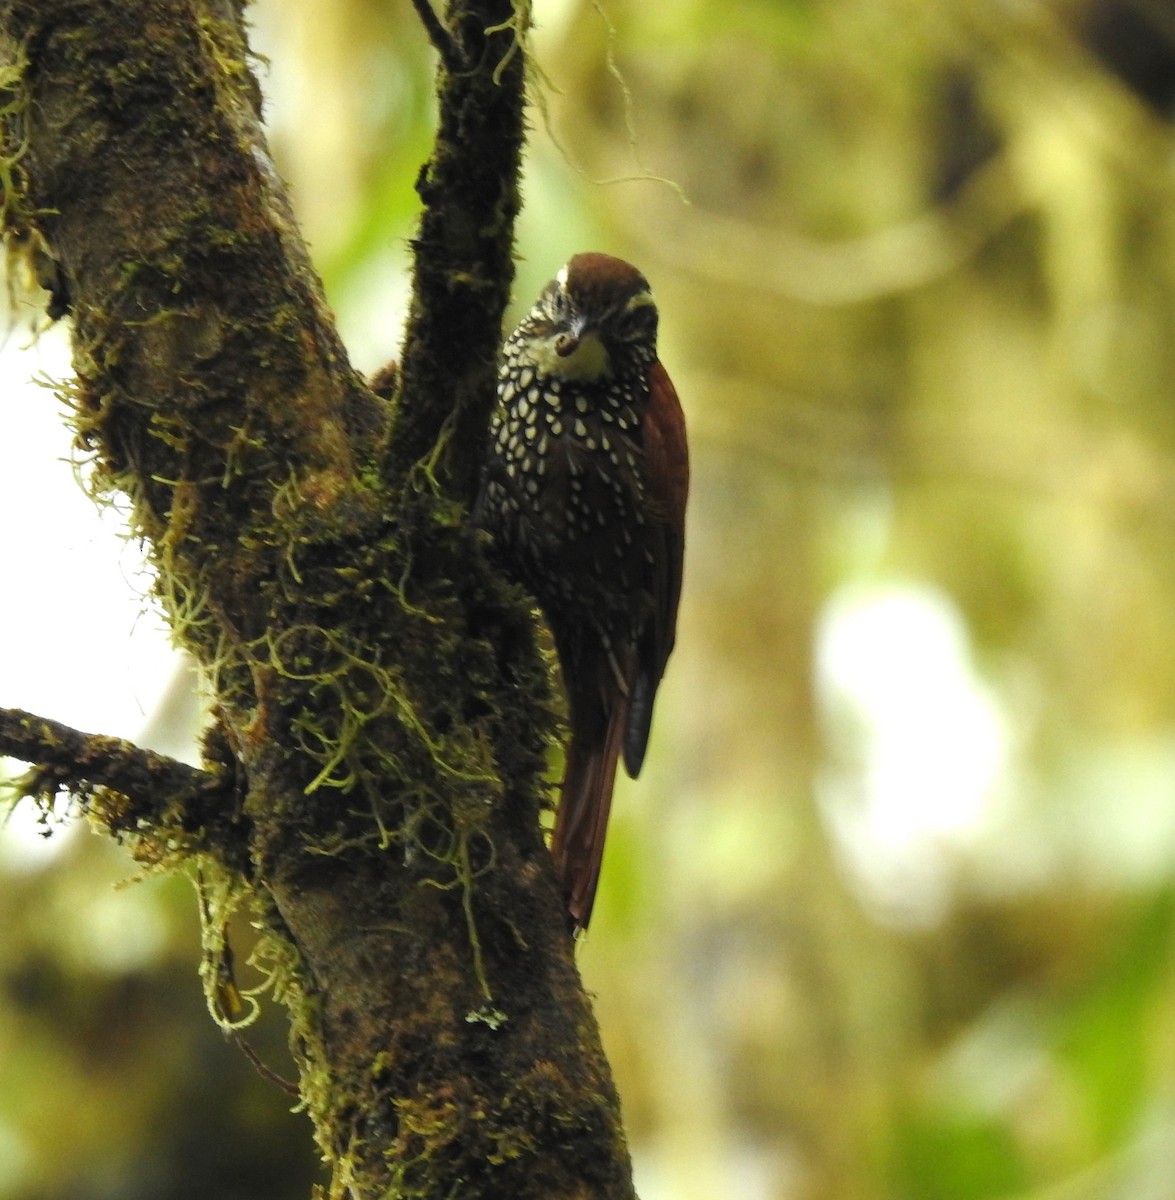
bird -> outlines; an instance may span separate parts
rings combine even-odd
[[[656,694],[674,644],[682,580],[689,465],[684,415],[677,393],[657,353],[658,310],[646,278],[632,263],[591,251],[574,255],[549,283],[504,343],[476,514],[509,574],[533,595],[552,635],[566,696],[569,732],[563,781],[551,839],[551,851],[573,937],[587,930],[595,901],[618,762],[636,779],[646,755]]]

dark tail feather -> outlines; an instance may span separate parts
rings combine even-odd
[[[625,723],[624,747],[623,751],[626,771],[634,779],[638,776],[642,767],[650,734],[656,685],[645,671],[639,671],[632,687],[629,709]]]
[[[597,721],[590,729],[577,731],[568,748],[564,781],[551,844],[551,849],[574,934],[587,929],[591,915],[601,867],[614,783],[627,723],[628,702],[621,698],[614,705],[605,725]]]

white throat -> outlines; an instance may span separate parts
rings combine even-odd
[[[540,373],[572,381],[589,382],[611,374],[611,363],[609,353],[596,332],[589,331],[583,335],[573,352],[565,356],[559,355],[555,347],[556,337],[537,339],[532,343],[530,357],[533,364]]]

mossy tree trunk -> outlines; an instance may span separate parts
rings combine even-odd
[[[204,667],[217,700],[202,773],[17,712],[0,717],[0,749],[36,764],[29,791],[71,790],[143,859],[201,873],[212,959],[225,969],[217,934],[230,907],[249,904],[265,930],[261,953],[289,1007],[301,1088],[340,1196],[630,1198],[633,1194],[615,1094],[579,977],[539,825],[552,698],[525,601],[488,568],[466,518],[493,391],[495,357],[509,285],[520,150],[527,4],[520,0],[455,0],[430,32],[440,50],[438,143],[419,183],[424,209],[416,250],[414,302],[400,372],[373,392],[349,366],[266,149],[238,0],[18,0],[2,4],[5,218],[8,243],[32,260],[72,325],[76,381],[69,390],[79,442],[90,454],[96,487],[125,494],[157,570],[159,595],[180,640]],[[208,980],[226,1023],[234,1017],[230,976]]]

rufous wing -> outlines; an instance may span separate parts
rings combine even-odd
[[[650,397],[642,428],[647,516],[653,528],[652,616],[638,643],[636,672],[630,688],[630,701],[624,744],[624,760],[627,773],[635,778],[642,767],[650,731],[655,695],[674,644],[677,614],[682,583],[686,505],[689,487],[689,462],[684,415],[675,388],[659,359],[649,371]]]

